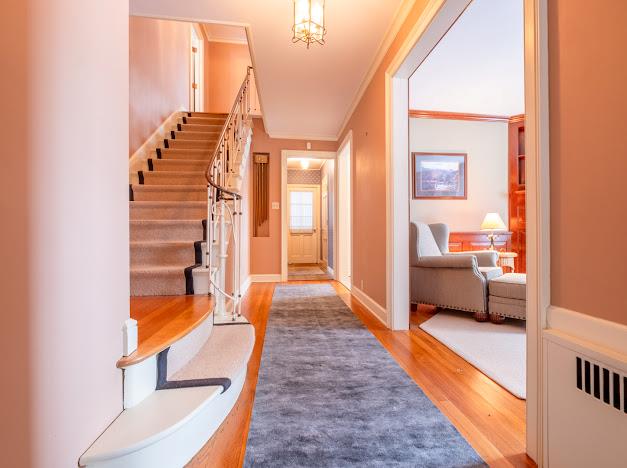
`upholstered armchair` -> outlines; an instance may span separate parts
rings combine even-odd
[[[479,251],[452,253],[448,251],[449,231],[448,224],[439,224],[412,223],[410,225],[410,260],[411,304],[423,303],[453,309],[479,313],[487,313],[487,285],[489,280],[502,275],[502,269],[497,266],[498,254],[494,251]]]

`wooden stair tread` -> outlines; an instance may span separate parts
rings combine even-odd
[[[143,296],[130,298],[130,316],[138,322],[138,349],[130,355],[122,358],[117,362],[117,367],[122,368],[137,364],[152,356],[156,355],[192,331],[204,321],[213,311],[215,304],[213,296],[191,296]]]

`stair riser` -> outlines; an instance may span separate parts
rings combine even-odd
[[[180,219],[185,220],[196,219],[201,220],[207,217],[207,207],[130,207],[130,220],[165,220]]]
[[[213,151],[209,150],[178,149],[171,149],[164,148],[160,149],[161,159],[166,160],[205,160],[208,162],[213,156]],[[157,155],[155,155],[155,159],[157,159]]]
[[[179,266],[184,270],[185,267],[192,265],[195,261],[195,256],[194,245],[190,243],[189,245],[177,246],[162,245],[150,246],[131,246],[130,253],[131,267],[171,266]]]
[[[130,241],[195,241],[203,239],[204,233],[201,222],[199,220],[194,227],[187,224],[160,226],[146,225],[142,224],[138,225],[131,223],[130,228]]]
[[[222,125],[218,124],[209,124],[205,125],[199,124],[178,124],[178,130],[185,132],[211,132],[219,134],[222,130]]]
[[[200,172],[192,174],[178,174],[171,172],[158,172],[151,171],[143,173],[144,181],[144,185],[206,185],[207,181],[205,177],[204,172]]]
[[[217,141],[220,135],[220,130],[214,130],[210,132],[200,132],[178,131],[173,131],[171,136],[175,139],[190,140],[204,140]]]
[[[217,118],[195,117],[187,117],[183,120],[185,124],[204,125],[216,125],[223,126],[226,119],[222,118]]]
[[[175,295],[186,295],[186,283],[184,269],[179,272],[173,273],[156,272],[148,274],[143,272],[139,273],[131,271],[130,280],[130,288],[131,296]]]
[[[173,139],[169,139],[167,145],[168,148],[177,149],[201,149],[213,151],[216,145],[216,140],[193,140]]]
[[[202,190],[192,190],[170,191],[134,191],[134,200],[137,201],[206,201],[208,196],[206,188]]]
[[[153,171],[193,171],[204,172],[209,164],[209,160],[181,160],[159,159],[153,159],[152,162]]]

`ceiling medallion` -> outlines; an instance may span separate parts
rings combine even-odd
[[[308,49],[311,43],[325,44],[324,37],[326,33],[324,18],[324,0],[294,0],[294,21],[292,42],[295,43],[301,41],[306,43]]]

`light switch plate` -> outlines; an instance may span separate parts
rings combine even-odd
[[[279,210],[280,208],[280,206],[279,202],[272,202],[272,209],[275,210]]]

